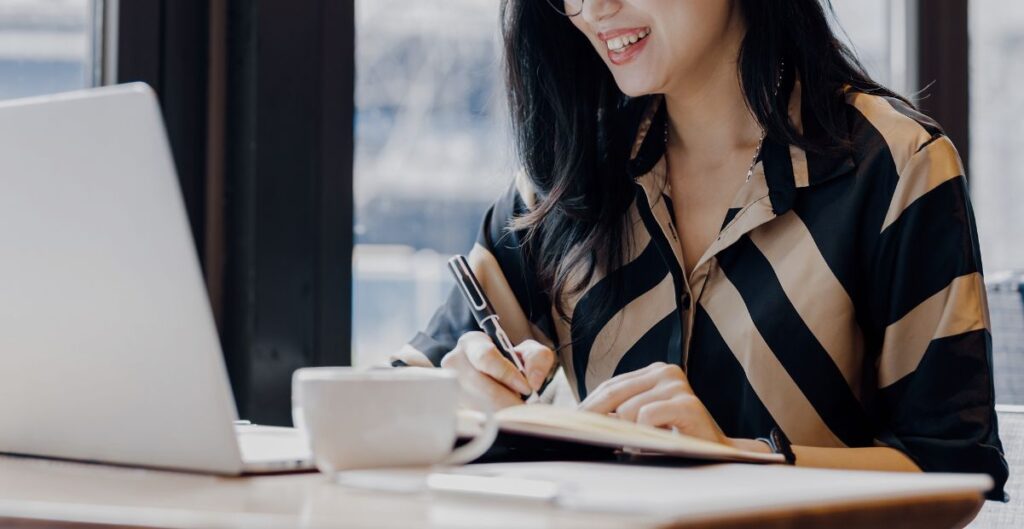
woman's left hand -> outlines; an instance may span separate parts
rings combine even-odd
[[[684,434],[731,446],[737,445],[725,435],[692,390],[685,374],[679,366],[658,362],[641,369],[614,377],[600,384],[579,406],[581,410],[614,415],[622,419],[651,426],[676,429]]]

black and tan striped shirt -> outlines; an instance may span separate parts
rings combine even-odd
[[[570,315],[586,314],[587,324],[573,325],[558,318],[519,248],[522,234],[508,229],[510,220],[530,208],[534,196],[522,177],[486,213],[470,261],[515,343],[530,338],[559,347],[560,362],[579,399],[610,377],[659,361],[682,365],[697,395],[728,436],[750,438],[765,436],[777,424],[795,444],[829,447],[891,446],[905,452],[925,471],[988,472],[997,483],[989,498],[1002,499],[1007,472],[993,410],[990,325],[977,234],[963,169],[957,151],[935,122],[895,99],[847,90],[841,116],[857,149],[851,155],[825,156],[766,139],[751,179],[739,190],[717,237],[686,279],[673,216],[660,134],[646,134],[663,126],[666,111],[656,98],[638,128],[631,164],[637,194],[624,220],[631,226],[632,242],[623,267],[598,271],[583,293],[565,301]],[[475,323],[461,297],[454,293],[409,345],[436,364]],[[799,82],[795,84],[789,107],[791,120],[803,134],[814,137],[816,121],[803,119]],[[600,299],[616,296],[610,307]]]

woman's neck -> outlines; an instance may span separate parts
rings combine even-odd
[[[741,17],[736,13],[723,35],[723,44],[717,48],[717,53],[709,54],[675,85],[670,87],[664,94],[670,129],[669,148],[674,152],[686,155],[688,163],[717,165],[734,152],[753,149],[760,138],[761,128],[754,116],[748,110],[738,73],[737,64],[739,50],[745,30]]]

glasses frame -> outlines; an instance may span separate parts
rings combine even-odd
[[[564,0],[546,0],[550,7],[558,13],[564,16],[569,17],[574,17],[582,13],[583,8],[584,0],[579,0],[580,4],[580,7],[578,11],[574,13],[567,13],[564,9],[564,7],[559,8],[556,4],[560,4],[564,6]]]

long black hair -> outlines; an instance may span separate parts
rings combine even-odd
[[[505,77],[512,127],[520,162],[538,197],[530,212],[516,219],[513,228],[526,230],[524,249],[560,316],[567,319],[562,296],[577,294],[590,283],[597,266],[610,271],[621,264],[630,240],[624,216],[635,195],[633,177],[626,169],[640,114],[648,105],[650,96],[631,98],[624,95],[589,40],[563,15],[556,12],[546,0],[502,0],[501,13]],[[848,150],[852,147],[837,113],[842,111],[837,102],[842,87],[894,97],[909,102],[871,79],[852,51],[834,35],[825,12],[832,4],[818,0],[738,0],[748,27],[739,52],[739,73],[747,105],[771,139],[815,152]],[[799,71],[805,114],[816,120],[823,137],[812,141],[802,136],[790,121],[786,111],[795,73]],[[783,60],[782,82],[777,94],[773,95]]]

